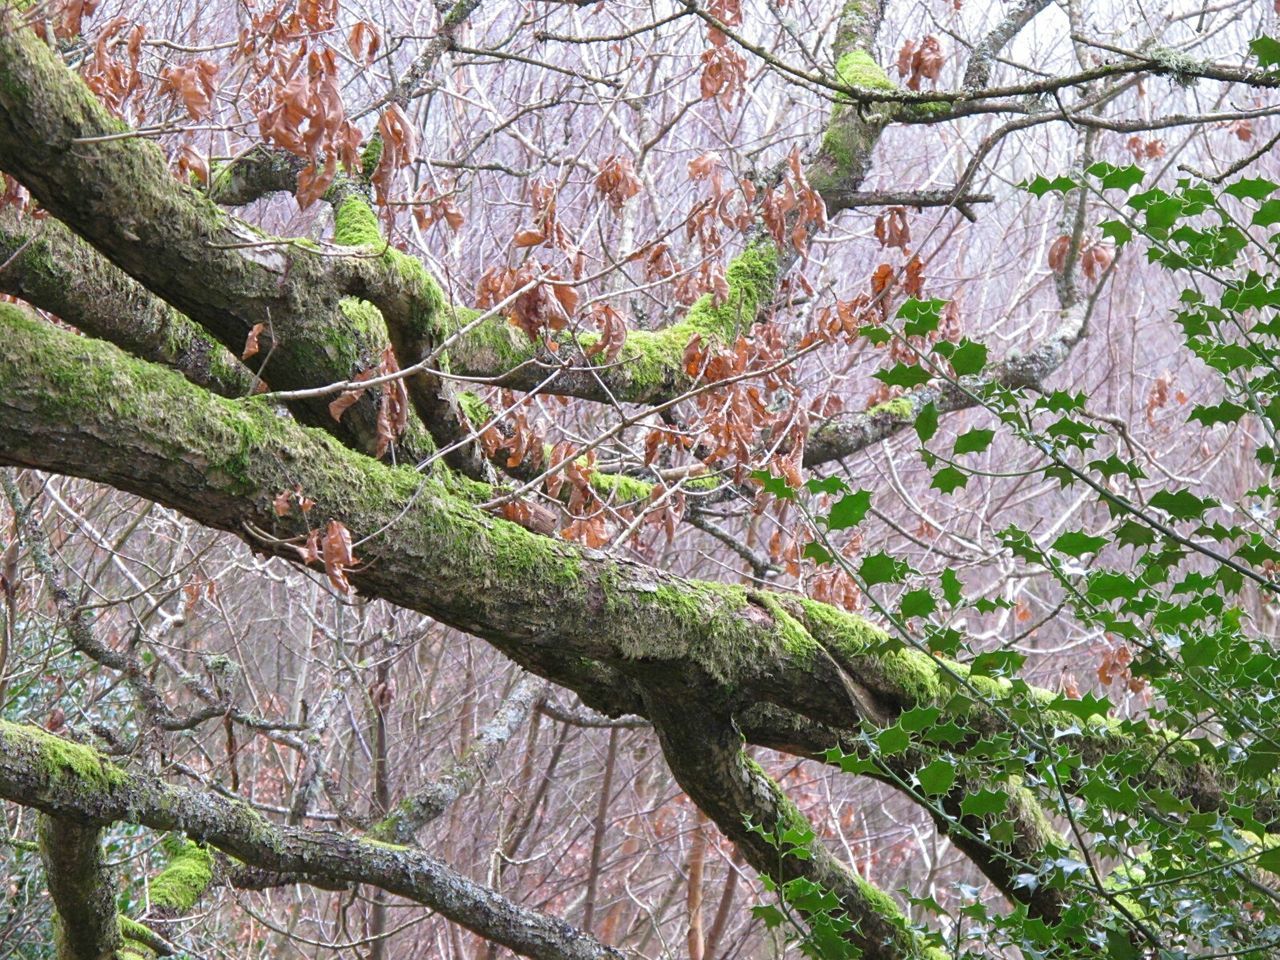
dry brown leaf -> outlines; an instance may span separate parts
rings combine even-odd
[[[254,325],[247,336],[244,348],[241,355],[241,360],[246,360],[258,353],[260,349],[260,337],[265,329],[265,324],[260,322]]]
[[[1047,258],[1048,264],[1051,270],[1056,273],[1061,273],[1065,268],[1067,257],[1071,247],[1071,237],[1064,234],[1055,239],[1049,248]]]
[[[321,547],[322,555],[327,575],[334,588],[346,594],[350,593],[351,587],[346,572],[358,562],[353,553],[351,534],[348,529],[338,520],[330,520],[325,529]]]

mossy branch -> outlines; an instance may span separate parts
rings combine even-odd
[[[19,218],[12,206],[0,212],[0,287],[2,291],[52,313],[88,334],[114,343],[135,355],[173,368],[195,383],[225,397],[246,396],[254,390],[255,378],[241,362],[207,332],[138,284],[55,219]]]
[[[129,772],[113,765],[90,748],[74,744],[35,728],[0,721],[0,797],[44,811],[58,842],[45,842],[46,856],[60,860],[49,877],[60,915],[77,918],[60,937],[69,945],[59,960],[101,960],[121,945],[121,932],[114,908],[114,891],[92,851],[97,848],[98,824],[122,821],[163,830],[180,830],[249,863],[276,871],[371,884],[429,906],[486,938],[538,960],[616,960],[622,955],[586,934],[516,904],[476,884],[423,853],[406,848],[273,824],[242,802],[168,785],[153,776]],[[179,858],[183,876],[169,886],[177,902],[185,902],[205,875],[207,853],[195,854],[188,845]],[[55,875],[64,879],[65,887],[53,887]]]
[[[380,323],[364,327],[351,324],[338,303],[382,271],[366,257],[320,256],[314,244],[270,237],[227,214],[206,196],[172,177],[160,146],[143,138],[127,136],[127,127],[111,116],[82,82],[9,6],[0,6],[0,168],[23,184],[40,203],[114,265],[204,329],[234,355],[240,356],[254,330],[260,347],[245,363],[277,390],[299,390],[344,381],[378,364],[389,339]],[[354,448],[372,453],[378,446],[378,391],[371,390],[337,422],[328,413],[329,396],[307,397],[292,406],[302,421],[329,431]]]

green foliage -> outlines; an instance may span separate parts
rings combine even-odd
[[[833,477],[813,477],[797,490],[779,477],[756,475],[766,492],[791,502],[809,521],[808,560],[841,567],[856,582],[903,653],[933,661],[941,681],[933,696],[908,704],[888,726],[864,725],[859,743],[830,751],[826,759],[847,771],[893,783],[916,799],[951,835],[992,853],[1026,901],[1006,910],[983,904],[976,890],[959,890],[964,908],[949,915],[931,898],[909,900],[917,915],[939,917],[952,956],[1158,957],[1272,955],[1280,941],[1280,697],[1280,660],[1270,622],[1258,613],[1280,602],[1280,265],[1280,184],[1250,175],[1216,186],[1189,176],[1157,183],[1140,167],[1096,163],[1076,177],[1039,175],[1022,184],[1036,198],[1086,200],[1104,214],[1099,228],[1123,256],[1143,255],[1185,286],[1171,317],[1185,349],[1216,381],[1216,395],[1198,397],[1181,410],[1190,437],[1248,436],[1255,477],[1251,489],[1232,498],[1163,473],[1156,479],[1088,413],[1086,395],[1011,390],[983,378],[989,366],[987,346],[968,340],[922,348],[918,362],[898,364],[877,376],[900,389],[934,488],[950,495],[989,470],[993,457],[1031,464],[1019,473],[1064,486],[1095,506],[1085,523],[1051,531],[1008,526],[998,536],[1019,574],[1047,577],[1075,631],[1122,644],[1132,659],[1115,668],[1126,685],[1149,695],[1144,708],[1122,720],[1105,693],[1054,694],[1022,679],[1023,653],[976,640],[954,624],[962,614],[975,621],[1012,608],[1006,596],[967,595],[956,570],[927,578],[886,552],[846,559],[840,538],[872,514],[874,497]],[[848,920],[820,889],[772,885],[779,903],[756,909],[768,927],[787,926],[808,957],[853,957],[837,944]],[[979,399],[981,422],[949,436],[936,404],[913,398],[917,386],[946,379]],[[942,301],[908,301],[892,323],[863,329],[869,340],[926,336],[936,329]],[[1280,67],[1280,42],[1265,37],[1251,45],[1263,69]],[[780,857],[806,857],[804,838],[781,835],[772,838]],[[1046,893],[1060,906],[1046,919],[1027,904]]]

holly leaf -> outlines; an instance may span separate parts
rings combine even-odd
[[[995,434],[993,430],[973,428],[961,435],[956,441],[953,450],[954,454],[958,455],[983,452],[990,446]]]
[[[936,434],[938,427],[938,411],[935,403],[931,401],[918,411],[915,423],[915,429],[921,442],[926,443]]]
[[[828,529],[835,531],[849,528],[855,526],[864,519],[871,505],[871,495],[869,491],[860,490],[844,496],[832,506],[827,518]]]
[[[948,466],[940,470],[934,475],[931,488],[937,489],[946,494],[951,494],[957,489],[962,488],[968,483],[969,475],[953,467]]]
[[[766,470],[756,470],[751,473],[751,477],[759,483],[766,492],[780,499],[791,500],[796,499],[796,493],[787,483],[784,478],[777,476]]]
[[[950,359],[956,374],[961,376],[978,374],[986,365],[988,352],[986,345],[969,340],[963,340],[952,353]]]
[[[927,616],[936,609],[936,601],[931,591],[926,588],[922,588],[904,593],[900,604],[900,616],[905,619],[912,617]]]
[[[1053,549],[1059,552],[1078,559],[1085,554],[1096,553],[1109,542],[1106,537],[1089,535],[1081,531],[1072,531],[1063,534],[1056,539],[1052,545]]]
[[[909,569],[907,563],[892,557],[883,551],[864,558],[860,566],[859,574],[868,586],[886,583],[895,583],[904,580]]]
[[[1104,161],[1100,161],[1090,166],[1086,171],[1089,175],[1099,178],[1103,189],[1119,189],[1127,191],[1140,184],[1144,178],[1145,174],[1141,168],[1133,164],[1120,168]]]
[[[922,768],[918,773],[918,777],[923,793],[930,795],[946,794],[955,782],[956,774],[954,764],[944,759],[937,759]]]

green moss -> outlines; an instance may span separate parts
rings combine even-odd
[[[812,184],[821,192],[836,188],[844,183],[860,180],[869,160],[871,152],[889,118],[890,110],[886,108],[865,114],[865,107],[853,107],[848,96],[837,94],[822,141],[822,154],[826,162],[817,164],[811,175]],[[864,50],[856,49],[842,55],[836,63],[836,77],[840,83],[863,90],[898,90],[897,85],[892,82],[879,64]]]
[[[609,385],[620,399],[641,403],[664,394],[668,386],[684,382],[683,355],[693,336],[701,336],[705,343],[726,344],[751,327],[775,293],[777,277],[777,252],[772,242],[765,240],[753,243],[732,259],[726,270],[727,296],[718,306],[709,294],[697,299],[680,322],[657,331],[630,331],[618,357],[610,362],[600,353],[596,362],[621,368]],[[465,333],[456,349],[465,369],[480,372],[508,371],[537,356],[537,344],[502,318],[493,317]],[[441,334],[450,335],[472,323],[480,313],[451,306],[443,311]],[[600,342],[598,333],[565,333],[558,338],[566,347],[575,344],[587,352]],[[367,237],[370,232],[367,216],[354,217],[344,236]]]
[[[116,960],[154,960],[157,954],[152,944],[158,941],[156,936],[148,927],[122,914],[118,914],[117,918],[122,941],[122,945],[116,952]]]
[[[803,624],[788,611],[781,597],[764,591],[752,594],[752,599],[767,609],[773,618],[784,648],[789,654],[803,658],[811,657],[819,651],[819,645]]]
[[[361,152],[361,169],[365,179],[371,179],[381,159],[384,144],[381,135],[375,133],[370,139]]]
[[[121,784],[128,778],[125,772],[109,762],[97,751],[90,747],[68,741],[34,727],[19,725],[0,720],[0,742],[5,750],[18,750],[35,753],[39,758],[40,768],[52,784],[65,785],[70,784],[89,791],[105,790]]]
[[[367,202],[356,196],[350,196],[342,202],[335,213],[334,241],[343,246],[381,248],[387,246],[380,230],[375,212]]]
[[[925,119],[946,117],[952,113],[954,104],[948,101],[932,101],[905,105],[900,108],[903,114]]]
[[[762,307],[773,298],[777,279],[778,257],[776,248],[771,241],[756,241],[748,246],[731,261],[726,271],[728,294],[723,304],[716,306],[709,295],[704,296],[691,307],[686,322],[714,334],[727,338],[732,334],[736,334],[744,323],[749,326],[755,319]]]
[[[709,342],[723,344],[730,343],[753,324],[761,311],[774,297],[777,278],[777,250],[771,241],[763,240],[751,244],[731,261],[726,271],[728,294],[720,305],[716,305],[711,295],[704,295],[693,304],[681,322],[657,332],[635,331],[628,336],[619,359],[624,363],[632,383],[642,388],[666,383],[680,375],[685,350],[695,335],[703,337],[704,346]],[[578,338],[587,346],[594,342],[594,337],[589,335]]]
[[[343,199],[335,214],[334,240],[340,245],[364,248],[377,254],[383,263],[398,274],[409,302],[407,313],[397,319],[406,326],[404,332],[413,336],[429,338],[445,333],[444,319],[446,303],[441,288],[420,260],[391,247],[381,233],[376,215],[365,198],[353,194]]]
[[[868,52],[860,49],[855,49],[840,56],[836,64],[836,77],[841,84],[861,89],[874,90],[898,90],[897,85],[890,79],[885,71]]]
[[[347,320],[351,323],[355,330],[367,336],[374,335],[383,329],[383,320],[381,312],[372,304],[356,298],[343,298],[339,303],[339,309]]]
[[[1169,73],[1173,81],[1182,87],[1188,87],[1195,83],[1199,75],[1204,69],[1205,63],[1183,52],[1163,46],[1155,46],[1149,52],[1150,58],[1163,70]]]
[[[521,331],[497,315],[480,323],[461,337],[460,348],[470,360],[469,368],[490,371],[508,371],[535,356],[535,344]],[[449,304],[444,311],[441,318],[443,336],[449,337],[471,324],[481,315],[481,311]]]
[[[153,904],[179,912],[188,912],[200,898],[212,880],[213,858],[209,849],[184,838],[172,845],[170,862],[150,883],[150,899]]]
[[[659,584],[645,595],[642,602],[627,605],[625,614],[635,621],[653,617],[653,630],[640,628],[632,633],[634,646],[624,651],[636,659],[666,662],[688,657],[717,682],[731,687],[758,664],[779,653],[785,647],[781,631],[768,632],[759,630],[762,617],[758,610],[753,614],[753,602],[745,588],[737,585],[692,581]],[[623,600],[629,598],[611,590],[609,594]]]
[[[944,676],[932,659],[923,653],[894,642],[885,631],[864,618],[806,598],[797,598],[801,620],[816,640],[835,656],[855,665],[857,672],[868,679],[868,685],[892,696],[904,708],[921,704],[941,703],[951,693]]]
[[[905,397],[901,397],[870,407],[866,412],[868,416],[875,416],[881,414],[885,414],[900,420],[914,420],[915,415],[914,406],[911,400]]]
[[[473,393],[464,391],[455,396],[459,406],[473,428],[479,428],[493,418],[493,410],[489,405]]]
[[[396,844],[376,839],[367,836],[361,839],[361,844],[380,848],[399,853],[411,852],[413,849],[405,845]],[[380,824],[374,827],[375,831],[381,824]],[[408,800],[403,803],[407,804]],[[381,823],[386,823],[386,820]]]
[[[653,484],[646,481],[620,474],[597,471],[591,476],[591,485],[597,492],[607,496],[613,496],[616,501],[629,502],[648,501],[654,488]]]

